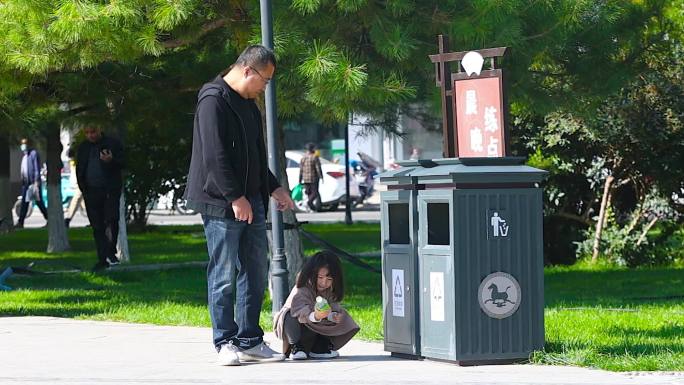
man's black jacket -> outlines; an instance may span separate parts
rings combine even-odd
[[[112,160],[109,162],[100,161],[106,182],[105,188],[109,191],[120,191],[122,188],[122,170],[125,166],[125,160],[123,148],[120,142],[116,139],[103,134],[100,140],[95,143],[85,140],[78,146],[76,162],[76,171],[77,181],[79,188],[83,193],[87,193],[88,185],[86,180],[87,176],[88,163],[90,158],[90,151],[94,146],[97,150],[98,155],[104,149],[110,150],[112,154]]]
[[[268,169],[259,110],[252,102],[250,111],[236,111],[232,102],[228,86],[220,76],[213,81],[204,85],[199,93],[194,122],[192,155],[184,197],[188,203],[188,207],[205,214],[234,219],[231,203],[242,196],[246,196],[246,191],[249,157],[245,127],[239,114],[255,113],[258,126],[257,140],[262,174],[261,194],[265,209],[268,210],[269,195],[280,186],[276,178]]]

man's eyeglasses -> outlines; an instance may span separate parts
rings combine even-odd
[[[263,80],[265,84],[268,84],[271,80],[271,78],[266,78],[255,68],[251,66],[247,66],[252,70]]]

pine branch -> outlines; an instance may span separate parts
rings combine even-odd
[[[166,49],[173,49],[192,44],[193,43],[209,33],[219,29],[231,22],[238,21],[230,18],[223,18],[215,20],[203,25],[198,32],[191,38],[179,38],[165,41],[161,42],[161,46]],[[243,21],[245,20],[238,20]]]
[[[562,25],[563,25],[562,20],[560,20],[557,22],[552,26],[548,29],[544,31],[534,35],[526,36],[521,38],[521,40],[526,41],[532,40],[543,37],[552,32]]]

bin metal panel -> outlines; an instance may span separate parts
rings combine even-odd
[[[420,288],[419,304],[420,312],[421,354],[426,357],[451,360],[455,360],[454,297],[454,289],[453,238],[455,222],[453,207],[453,190],[423,190],[418,193],[419,241],[418,245]]]
[[[383,272],[383,305],[385,349],[392,352],[417,355],[418,351],[415,331],[417,326],[414,295],[416,288],[414,281],[415,270],[414,261],[401,254],[388,254],[384,255]]]
[[[461,226],[456,225],[454,262],[456,271],[456,309],[455,328],[459,331],[456,335],[456,361],[527,358],[532,351],[543,347],[543,274],[541,189],[532,188],[499,190],[487,189],[455,190],[454,210]]]
[[[383,285],[382,284],[384,338],[385,350],[394,353],[415,356],[420,355],[419,342],[420,337],[417,331],[419,323],[417,309],[418,298],[417,255],[416,249],[417,241],[416,205],[415,201],[416,191],[410,190],[401,191],[386,191],[381,193],[381,210],[382,220],[381,224]]]
[[[454,275],[453,259],[446,255],[421,254],[420,273],[420,308],[421,354],[426,357],[449,360],[455,360],[455,332],[453,320],[455,316],[454,299],[455,292],[453,279],[449,279]]]

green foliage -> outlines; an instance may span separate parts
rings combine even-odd
[[[679,0],[612,1],[568,0],[550,2],[502,1],[435,1],[297,0],[275,2],[274,44],[278,60],[276,79],[279,117],[292,121],[306,115],[327,123],[345,123],[352,113],[370,116],[368,128],[395,131],[400,114],[417,117],[430,127],[439,111],[438,91],[434,85],[434,67],[426,56],[436,52],[436,34],[447,33],[452,51],[508,46],[511,54],[500,62],[511,81],[508,94],[515,120],[514,145],[523,152],[537,150],[552,173],[547,188],[548,215],[561,214],[581,227],[590,224],[604,173],[609,172],[635,185],[640,198],[654,183],[665,193],[678,190],[679,174],[665,179],[684,152],[678,150],[681,121],[681,40],[684,23]],[[122,133],[130,129],[129,138],[146,138],[147,143],[173,143],[189,139],[187,115],[194,106],[191,95],[214,74],[228,66],[246,44],[260,42],[258,3],[148,0],[95,1],[91,0],[7,0],[0,7],[0,115],[5,117],[1,127],[24,127],[23,122],[43,117],[33,109],[64,107],[73,115],[87,109],[90,119],[109,121]],[[152,194],[165,188],[161,183],[134,189]],[[643,157],[647,148],[658,148],[657,156]],[[168,172],[180,180],[180,168]],[[162,138],[161,126],[173,128]],[[176,169],[163,159],[158,166]],[[109,72],[110,67],[120,67],[116,75]],[[134,153],[144,146],[130,145]],[[156,127],[143,134],[134,131]],[[671,147],[657,145],[670,141]]]
[[[171,31],[176,27],[186,21],[192,14],[200,2],[196,0],[182,0],[178,1],[156,0],[155,2],[156,8],[152,14],[151,18],[154,25],[161,31]]]
[[[314,13],[321,6],[322,0],[293,0],[291,7],[298,12],[303,15]]]
[[[669,265],[684,262],[680,249],[683,239],[675,232],[678,226],[676,221],[677,215],[657,193],[653,192],[648,195],[640,208],[632,212],[630,216],[625,218],[621,221],[616,216],[615,210],[610,206],[607,211],[606,221],[602,234],[600,245],[601,253],[606,261],[615,265],[627,267]],[[584,231],[585,240],[577,243],[577,255],[579,259],[590,260],[594,243],[595,227],[591,227]],[[658,231],[651,231],[652,225],[661,218],[661,224]]]
[[[615,216],[605,229],[601,249],[609,260],[630,266],[667,263],[673,260],[672,253],[664,251],[660,243],[666,239],[652,239],[650,243],[638,242],[648,222],[655,218],[659,221],[679,220],[675,212],[684,212],[684,207],[676,201],[684,184],[684,172],[679,165],[684,163],[684,105],[680,102],[684,97],[684,82],[681,75],[684,65],[681,45],[666,40],[642,58],[646,71],[594,107],[578,112],[568,111],[566,107],[547,115],[540,131],[535,134],[529,122],[518,122],[519,126],[531,133],[527,145],[536,151],[531,159],[551,172],[545,186],[546,212],[554,221],[575,221],[577,231],[584,227],[585,242],[580,242],[579,256],[591,255],[595,223],[606,178],[610,175],[616,179],[610,190],[610,204]]]

